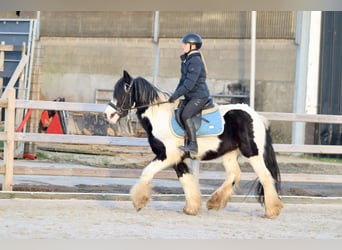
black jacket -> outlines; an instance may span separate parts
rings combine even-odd
[[[195,52],[187,56],[186,54],[181,56],[182,63],[181,64],[181,77],[179,82],[175,91],[171,97],[174,101],[175,100],[184,95],[185,99],[200,98],[208,98],[210,96],[208,87],[206,83],[206,74],[203,62],[201,56],[199,52]]]

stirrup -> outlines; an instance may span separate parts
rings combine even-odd
[[[184,152],[183,159],[188,158],[189,158],[193,160],[197,159],[198,153],[197,151],[189,150],[189,146],[187,144],[186,146],[180,145],[182,146],[178,146],[178,150],[179,149]]]
[[[180,150],[185,152],[186,153],[190,152],[189,151],[188,146],[188,141],[187,136],[184,136],[184,145],[181,145],[177,147],[180,149]]]
[[[185,152],[189,152],[188,146],[186,145],[187,146],[180,145],[182,146],[178,146],[179,149]]]
[[[188,145],[188,151],[189,151],[191,156],[197,156],[198,152],[198,147],[197,142],[190,142]]]

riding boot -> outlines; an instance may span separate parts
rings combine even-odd
[[[186,152],[190,151],[188,149],[188,145],[189,141],[188,138],[189,138],[185,131],[184,137],[184,141],[183,145],[179,146],[178,148],[183,151]]]
[[[189,138],[189,140],[187,146],[188,151],[193,155],[197,155],[198,151],[198,148],[196,136],[196,129],[194,124],[191,118],[189,119],[188,119],[184,122],[185,128],[185,130]]]

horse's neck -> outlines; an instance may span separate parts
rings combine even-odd
[[[166,103],[158,105],[152,106],[145,110],[145,112],[141,114],[141,118],[143,119],[147,118],[152,127],[152,131],[151,131],[154,136],[160,139],[166,137],[170,137],[171,135],[170,125],[171,123],[171,116],[174,109],[174,105],[169,103]]]
[[[150,105],[142,114],[141,112],[141,117],[146,117],[150,119],[151,121],[156,122],[158,123],[160,120],[164,120],[170,118],[172,114],[172,113],[176,107],[176,105],[169,103],[166,102],[167,100],[160,99],[160,100],[150,104]]]

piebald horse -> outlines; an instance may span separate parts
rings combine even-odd
[[[144,207],[151,198],[151,182],[156,173],[171,166],[175,170],[184,192],[185,198],[185,205],[183,212],[189,215],[196,215],[201,208],[201,194],[198,181],[194,177],[185,161],[188,155],[182,151],[178,147],[184,143],[184,138],[173,134],[170,121],[178,102],[172,103],[167,102],[170,94],[159,89],[142,77],[133,78],[127,71],[123,71],[123,77],[118,80],[114,87],[113,97],[105,109],[105,115],[108,121],[114,124],[121,118],[126,116],[130,110],[136,110],[137,117],[147,134],[149,144],[156,157],[144,168],[139,180],[131,189],[130,193],[134,208],[138,211]],[[279,215],[283,205],[279,197],[280,187],[280,173],[272,145],[272,141],[267,120],[245,104],[218,105],[219,112],[222,117],[222,133],[215,135],[198,136],[198,153],[195,160],[206,161],[221,157],[226,173],[226,177],[222,185],[214,192],[206,203],[207,209],[220,210],[226,206],[234,191],[234,187],[238,185],[241,173],[238,161],[239,153],[248,159],[258,178],[256,188],[257,199],[265,208],[265,218],[275,218]]]

